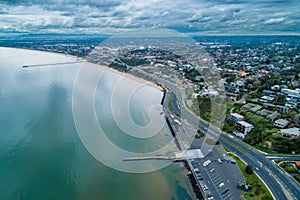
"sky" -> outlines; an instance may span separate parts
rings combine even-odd
[[[138,28],[167,28],[186,33],[212,35],[225,34],[229,35],[258,34],[300,34],[300,0],[0,0],[0,34],[27,33],[76,33],[99,34],[113,34]]]

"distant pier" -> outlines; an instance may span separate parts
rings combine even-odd
[[[26,68],[37,67],[49,66],[62,65],[66,65],[71,64],[82,63],[78,61],[74,61],[72,62],[65,62],[55,63],[41,64],[27,65],[23,65],[22,68]]]

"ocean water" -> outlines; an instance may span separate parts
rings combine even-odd
[[[79,134],[78,124],[85,123],[74,120],[74,106],[78,107],[77,116],[85,116],[89,107],[82,101],[77,101],[74,105],[74,88],[78,82],[78,74],[83,67],[90,71],[99,70],[94,66],[88,66],[82,63],[62,64],[21,68],[25,65],[47,64],[73,62],[77,59],[58,54],[0,47],[0,200],[13,199],[118,199],[192,199],[192,194],[184,168],[180,163],[171,163],[164,161],[143,161],[125,162],[121,159],[127,156],[142,154],[146,152],[155,153],[160,150],[176,150],[169,128],[165,125],[159,104],[162,97],[161,91],[141,83],[125,78],[121,75],[104,70],[95,87],[93,104],[94,112],[94,120],[87,122],[92,124]],[[103,134],[107,140],[96,139],[92,141],[93,147],[86,143],[83,136],[90,134]],[[89,77],[81,85],[78,98],[85,97],[85,93],[89,90]],[[91,126],[100,127],[101,133],[96,132]],[[117,152],[116,147],[124,152]]]

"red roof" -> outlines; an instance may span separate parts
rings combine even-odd
[[[241,71],[239,72],[241,76],[244,76],[248,74],[248,73],[245,72],[245,71]]]
[[[297,168],[300,167],[300,161],[296,161],[295,164]]]

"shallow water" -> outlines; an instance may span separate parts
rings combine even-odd
[[[148,173],[127,173],[111,168],[96,159],[81,141],[73,119],[72,101],[74,85],[77,74],[82,64],[56,65],[27,68],[21,68],[24,65],[70,62],[77,61],[73,58],[57,54],[17,49],[0,48],[0,180],[0,199],[156,199],[191,199],[192,195],[186,175],[180,164],[156,161],[124,164],[121,156],[99,141],[94,141],[102,147],[106,146],[103,155],[110,151],[110,161],[117,169],[121,166],[127,169],[132,169],[149,165],[166,166],[159,170]],[[116,90],[114,86],[117,82],[123,86],[135,84],[139,84],[114,73],[106,72],[98,83],[95,95],[95,111],[96,121],[110,141],[117,146],[129,152],[151,152],[170,144],[170,149],[175,149],[170,132],[160,113],[162,109],[159,105],[162,95],[160,91],[148,86],[141,85],[127,98],[129,91],[122,89]],[[124,110],[129,113],[133,122],[138,126],[143,127],[152,122],[145,132],[135,132],[136,137],[127,134],[127,130],[122,121]],[[159,133],[149,138],[139,138],[156,130],[156,126],[163,126]],[[125,98],[128,100],[126,109],[122,106]],[[152,120],[149,112],[156,118]],[[83,110],[86,105],[82,105]]]

